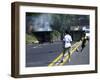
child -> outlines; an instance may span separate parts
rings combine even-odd
[[[65,35],[63,39],[64,45],[64,46],[63,54],[61,62],[63,62],[63,59],[66,52],[67,50],[69,57],[69,61],[70,59],[70,50],[71,46],[72,38],[69,34],[68,31],[65,31]]]

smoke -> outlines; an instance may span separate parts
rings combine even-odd
[[[51,20],[51,15],[47,14],[40,14],[37,16],[26,16],[26,24],[28,29],[31,24],[32,27],[34,32],[35,31],[52,31],[52,28],[50,26],[52,19]]]

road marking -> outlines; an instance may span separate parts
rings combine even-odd
[[[53,60],[48,66],[53,66],[62,56],[62,52],[58,57]]]
[[[40,43],[39,45],[37,45],[31,48],[42,48]]]
[[[55,63],[59,61],[59,58],[60,60],[63,54],[62,52],[58,57],[53,60],[48,66],[53,66]],[[77,44],[80,42],[76,42],[72,47],[72,48]]]
[[[59,64],[59,66],[62,66],[63,65],[68,61],[69,57],[67,56],[69,56],[68,54],[65,58],[63,63]],[[71,55],[72,55],[75,50],[76,52],[76,50],[80,45],[79,43],[78,46],[76,46],[73,50],[72,48]]]

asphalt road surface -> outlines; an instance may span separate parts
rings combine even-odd
[[[61,63],[59,62],[61,58],[62,54],[61,54],[63,50],[63,46],[62,42],[53,42],[55,43],[51,43],[35,44],[30,44],[26,45],[26,67],[34,67],[38,66],[36,67],[45,66],[55,66],[70,65],[78,65],[85,64],[89,64],[89,42],[87,42],[86,46],[81,53],[81,50],[80,52],[81,47],[79,46],[82,44],[78,43],[78,44],[75,42],[74,41],[72,45],[74,46],[72,50],[70,51],[72,52],[71,55],[70,62],[66,61],[68,60],[68,56],[66,55],[64,59],[64,63]],[[78,53],[76,50],[78,47]]]
[[[48,66],[49,63],[53,61],[52,60],[56,58],[63,50],[63,47],[62,42],[53,42],[55,43],[50,43],[36,44],[31,44],[26,46],[26,67],[42,66]]]
[[[71,56],[71,58],[70,62],[66,63],[66,65],[83,65],[81,64],[85,65],[83,64],[89,64],[89,54],[90,56],[89,51],[89,42],[87,42],[86,46],[81,53],[81,47],[77,48],[79,49],[78,53],[76,50]]]

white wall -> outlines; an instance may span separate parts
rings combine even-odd
[[[11,60],[11,2],[16,1],[26,1],[35,2],[48,3],[63,4],[70,4],[83,5],[94,6],[98,6],[99,8],[100,9],[100,0],[0,0],[1,1],[0,4],[0,80],[16,80],[15,78],[10,77]],[[35,78],[37,77],[33,78],[22,78],[17,80],[99,80],[100,80],[100,68],[99,69],[99,70],[97,74],[88,74],[72,75],[57,76],[49,77],[41,77]],[[100,50],[99,49],[98,56],[98,67],[100,67],[100,63],[99,65],[100,61],[99,63],[100,59],[100,53],[99,55]],[[100,26],[100,22],[99,24],[100,19],[100,15],[99,15],[98,16],[98,21],[99,25],[97,25]],[[98,35],[98,41],[100,41],[100,37]],[[98,26],[98,32],[99,32],[100,28]],[[100,14],[100,10],[99,9],[99,13],[98,14]],[[99,45],[99,42],[98,43]],[[100,48],[100,45],[99,46]]]

